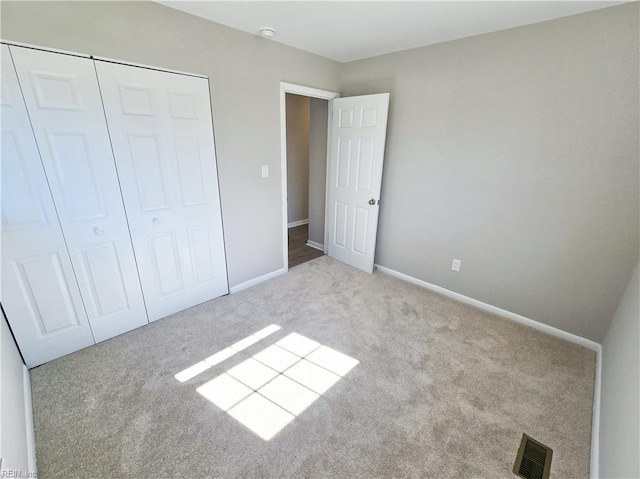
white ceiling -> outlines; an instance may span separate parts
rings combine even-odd
[[[249,33],[258,34],[261,27],[272,27],[276,33],[272,40],[335,60],[345,62],[520,26],[626,3],[621,1],[344,1],[182,1],[172,0],[158,3]]]

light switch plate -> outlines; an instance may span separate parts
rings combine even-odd
[[[262,171],[262,177],[265,178],[269,177],[269,165],[262,165],[261,169]]]
[[[461,260],[457,259],[453,259],[453,260],[451,268],[454,271],[459,272],[460,270],[461,264]]]

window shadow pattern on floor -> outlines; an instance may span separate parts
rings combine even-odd
[[[360,361],[294,332],[196,388],[198,393],[239,422],[265,441],[269,441],[354,368]],[[185,382],[281,329],[278,325],[271,325],[224,349],[175,375],[178,381]]]

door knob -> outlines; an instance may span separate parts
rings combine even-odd
[[[94,234],[97,235],[102,235],[104,231],[100,228],[98,227],[94,227],[93,230]]]
[[[160,222],[161,221],[157,218],[153,218],[152,222],[154,225],[158,225]]]
[[[374,205],[376,204],[376,200],[374,199],[370,199],[368,202],[369,205]]]

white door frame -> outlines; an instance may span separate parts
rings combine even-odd
[[[332,114],[332,104],[331,100],[340,97],[340,93],[323,90],[285,82],[280,82],[280,112],[281,144],[281,167],[282,211],[283,233],[283,268],[285,272],[288,271],[288,224],[287,191],[287,152],[286,119],[286,94],[289,93],[314,98],[323,99],[328,101],[327,135],[327,163],[326,168],[328,168],[331,143],[330,131]],[[325,229],[324,252],[327,253],[326,228],[326,200],[329,198],[325,198]]]

